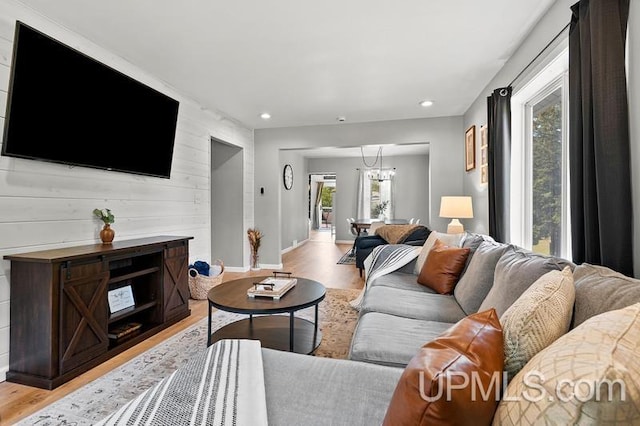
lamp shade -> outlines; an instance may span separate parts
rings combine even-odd
[[[469,196],[442,196],[441,201],[440,213],[439,216],[445,218],[473,218],[472,198]]]

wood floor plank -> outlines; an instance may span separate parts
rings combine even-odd
[[[161,342],[196,323],[207,316],[207,302],[203,300],[190,299],[191,315],[174,325],[153,336],[57,388],[51,391],[7,382],[0,382],[0,425],[10,425],[30,415],[107,373]],[[335,264],[345,252],[352,247],[348,244],[335,244],[330,232],[312,233],[312,238],[282,256],[283,267],[281,270],[290,272],[294,275],[318,281],[331,288],[359,289],[363,287],[363,281],[354,265],[341,265]],[[251,271],[244,273],[225,272],[224,282],[243,277],[251,276],[270,275],[273,270],[263,269],[258,271]]]

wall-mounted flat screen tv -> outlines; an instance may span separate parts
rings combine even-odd
[[[170,178],[179,102],[72,48],[22,23],[17,21],[1,155],[55,162],[166,178]]]

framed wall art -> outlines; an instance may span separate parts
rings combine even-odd
[[[469,171],[474,169],[476,165],[475,156],[475,125],[472,125],[465,133],[465,170]]]

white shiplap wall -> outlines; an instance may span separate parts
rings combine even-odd
[[[190,260],[211,259],[210,224],[210,168],[211,136],[244,149],[244,230],[253,224],[253,130],[221,114],[206,110],[134,65],[16,3],[1,1],[0,9],[0,130],[3,128],[14,36],[15,21],[20,20],[138,80],[180,101],[171,179],[156,178],[0,156],[0,255],[96,243],[102,223],[91,215],[94,208],[111,208],[115,215],[116,239],[129,239],[157,235],[194,236],[190,243]],[[10,262],[0,259],[0,381],[4,380],[9,365],[10,301]],[[42,129],[42,138],[48,138],[47,129]],[[153,153],[149,153],[149,161],[153,161]],[[247,246],[244,258],[249,259]]]

